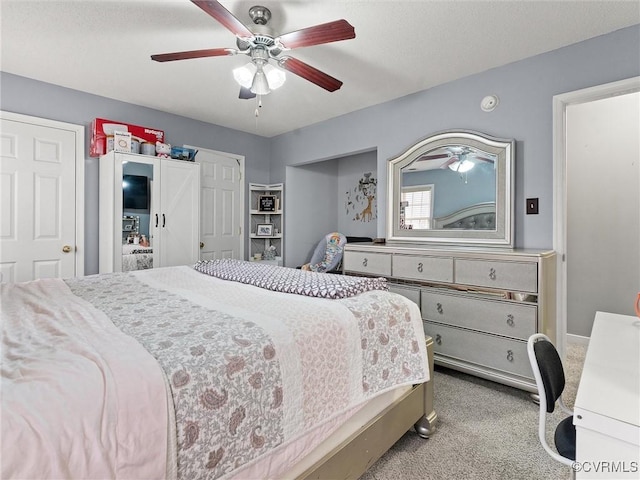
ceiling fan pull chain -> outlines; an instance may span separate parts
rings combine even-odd
[[[257,105],[254,113],[256,118],[259,117],[259,110],[262,108],[261,95],[257,95],[256,98],[256,103]]]

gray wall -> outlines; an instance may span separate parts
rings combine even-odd
[[[515,245],[522,248],[551,248],[553,244],[553,217],[552,99],[554,95],[640,75],[640,26],[636,25],[570,46],[494,69],[285,134],[272,138],[270,182],[286,181],[285,170],[287,166],[340,157],[366,151],[377,150],[378,210],[383,213],[386,205],[386,161],[410,145],[434,132],[455,128],[476,130],[498,137],[514,138],[516,142],[515,229]],[[501,100],[498,108],[489,114],[480,109],[480,99],[489,94],[497,94]],[[525,198],[539,197],[540,215],[525,215]],[[385,237],[386,215],[378,215],[377,236]],[[296,225],[287,225],[287,236],[296,236]],[[421,68],[429,69],[435,66],[425,65],[408,74],[421,75]]]
[[[377,236],[385,237],[386,161],[410,145],[434,132],[457,128],[480,131],[498,137],[514,138],[516,142],[516,178],[515,245],[522,248],[550,248],[553,244],[553,206],[552,99],[554,95],[640,75],[640,24],[570,46],[468,77],[269,139],[260,137],[201,122],[0,72],[0,109],[30,115],[84,125],[87,129],[87,153],[89,124],[94,117],[101,117],[155,127],[165,131],[169,143],[194,145],[246,156],[246,182],[267,183],[285,182],[285,256],[293,261],[304,257],[323,235],[336,227],[337,199],[322,198],[322,185],[328,186],[337,179],[336,163],[319,164],[294,171],[293,166],[356,155],[365,152],[377,151],[378,207]],[[96,273],[98,261],[98,159],[87,158],[86,167],[85,273]],[[488,94],[498,94],[501,104],[492,113],[484,113],[479,106],[481,99]],[[525,215],[525,198],[536,197],[540,198],[540,215]],[[420,75],[423,69],[438,68],[426,65],[406,74]],[[312,236],[315,240],[304,243],[296,240]],[[327,169],[321,181],[315,179]],[[300,216],[301,221],[287,221]]]
[[[308,262],[315,247],[324,236],[336,229],[336,222],[338,201],[336,196],[338,169],[338,165],[336,161],[317,163],[299,167],[289,167],[287,173],[287,182],[285,183],[284,226],[285,235],[284,264],[291,267],[296,267]]]
[[[165,141],[174,145],[187,144],[245,156],[245,182],[267,183],[269,178],[269,139],[167,113],[29,79],[0,71],[0,110],[56,120],[84,126],[86,135],[85,192],[85,274],[98,273],[98,198],[99,176],[98,159],[89,157],[89,141],[91,121],[97,117],[156,128],[165,131]],[[123,78],[123,88],[127,80]]]
[[[567,207],[567,330],[572,333],[588,337],[591,333],[595,311],[603,311],[634,316],[634,302],[640,286],[640,143],[638,139],[640,128],[640,92],[586,103],[567,106],[567,136],[566,153],[567,171],[566,195]]]

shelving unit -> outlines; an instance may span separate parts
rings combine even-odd
[[[269,185],[249,183],[250,192],[249,207],[250,225],[249,238],[250,236],[249,260],[283,266],[283,199],[284,187],[282,183]],[[275,247],[275,259],[267,258],[271,246]],[[256,259],[256,254],[260,254],[261,258]]]

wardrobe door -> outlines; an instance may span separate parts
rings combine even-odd
[[[159,234],[160,238],[159,247],[159,266],[191,265],[199,260],[199,221],[200,191],[200,165],[196,163],[183,161],[163,159],[160,163],[160,183]]]

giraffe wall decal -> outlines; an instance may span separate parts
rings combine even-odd
[[[377,186],[377,180],[373,178],[371,172],[363,173],[363,177],[359,179],[358,183],[353,189],[346,191],[346,196],[345,207],[347,215],[354,213],[352,220],[355,221],[368,222],[377,219],[376,190]]]

